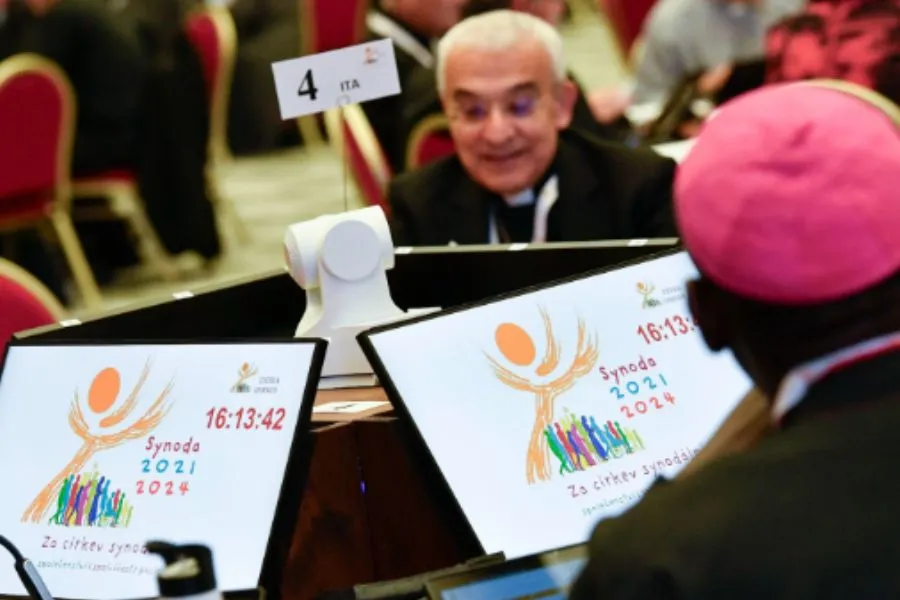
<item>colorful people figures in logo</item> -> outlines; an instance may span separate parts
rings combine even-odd
[[[531,378],[523,376],[504,366],[491,356],[487,356],[497,378],[510,388],[529,393],[534,397],[536,417],[527,450],[525,469],[526,479],[529,484],[550,479],[552,474],[550,453],[555,451],[551,448],[546,431],[553,421],[556,399],[572,387],[578,379],[592,371],[598,359],[597,341],[587,335],[585,324],[579,319],[577,341],[574,355],[568,367],[560,368],[561,350],[559,342],[555,339],[551,319],[544,309],[539,309],[543,321],[546,341],[541,360],[534,368],[533,374],[542,382],[533,382]],[[531,335],[515,323],[502,323],[495,331],[496,346],[507,361],[518,368],[532,367],[537,359],[537,349]],[[565,435],[560,435],[562,445],[571,443]],[[586,462],[590,456],[581,455]]]
[[[116,408],[121,388],[121,376],[115,368],[102,369],[94,378],[88,392],[87,406],[94,415],[101,417],[96,432],[86,422],[77,389],[69,410],[68,421],[73,432],[83,440],[83,444],[70,461],[38,494],[24,512],[22,522],[42,523],[47,521],[47,514],[56,500],[57,504],[63,488],[71,476],[80,472],[88,461],[99,452],[119,446],[130,440],[142,438],[155,429],[167,414],[171,406],[165,402],[174,385],[174,381],[169,382],[141,416],[124,428],[120,427],[137,407],[141,391],[150,373],[152,363],[148,360],[128,397]],[[72,494],[74,481],[68,484]],[[82,508],[82,518],[86,504],[80,504]],[[78,488],[75,493],[79,493],[82,488]]]

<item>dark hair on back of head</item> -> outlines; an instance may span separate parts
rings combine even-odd
[[[740,320],[743,332],[753,344],[759,347],[770,347],[773,354],[796,354],[804,362],[873,338],[900,331],[900,272],[877,285],[845,299],[813,306],[791,306],[770,304],[739,297],[721,288],[707,278],[702,278],[700,285],[717,287],[719,292],[728,298],[729,309],[733,311],[733,318]]]
[[[461,8],[461,18],[464,19],[495,10],[511,9],[512,4],[511,0],[470,0]]]

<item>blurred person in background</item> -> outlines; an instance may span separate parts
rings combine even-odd
[[[121,20],[99,0],[8,0],[8,14],[0,34],[0,60],[21,52],[36,53],[57,63],[68,76],[78,99],[77,121],[72,160],[72,176],[83,176],[114,169],[132,167],[135,161],[138,133],[140,99],[146,68],[136,30]]]
[[[567,79],[562,39],[556,29],[543,20],[519,11],[497,10],[463,20],[440,41],[437,69],[438,88],[457,153],[396,178],[389,187],[393,240],[399,246],[595,240],[665,237],[674,233],[670,202],[674,162],[649,150],[634,150],[568,129],[577,95],[575,85]]]
[[[432,68],[434,63],[432,44],[458,21],[463,0],[378,0],[366,19],[367,39],[374,40],[388,38],[393,42],[401,90],[401,94],[361,104],[368,119],[394,173],[400,172],[404,169],[407,131],[403,118],[404,104],[410,100],[410,77],[417,67]]]
[[[301,36],[298,0],[210,0],[217,2],[227,1],[234,19],[237,35],[237,50],[229,102],[228,139],[231,150],[238,155],[254,154],[274,149],[284,142],[291,141],[290,135],[298,132],[292,120],[286,124],[281,118],[277,103],[273,99],[276,95],[271,63],[298,57],[301,50]]]
[[[620,117],[631,104],[664,103],[682,79],[730,64],[762,59],[764,55],[765,37],[768,28],[778,21],[801,10],[807,0],[659,0],[648,16],[643,28],[634,81],[625,86],[600,90],[591,94],[591,105],[595,114],[601,121],[610,122]]]
[[[58,64],[71,82],[78,103],[71,169],[74,178],[122,170],[134,174],[150,217],[167,249],[174,255],[192,249],[205,258],[215,258],[221,250],[211,205],[207,198],[205,172],[209,120],[202,70],[197,56],[183,32],[183,15],[198,3],[184,0],[113,2],[99,0],[0,0],[8,8],[0,33],[0,60],[21,52],[36,53]],[[122,221],[75,223],[95,275],[101,285],[111,280],[119,269],[137,264],[135,248]],[[64,297],[58,269],[51,268],[38,241],[19,235],[17,256],[10,256],[44,281],[57,294]]]
[[[0,31],[0,61],[18,53],[34,53],[56,62],[69,78],[77,100],[76,126],[72,152],[71,171],[73,177],[85,176],[117,169],[132,169],[136,162],[139,139],[141,96],[146,69],[136,29],[120,19],[101,0],[0,0],[0,5],[5,5],[5,15]],[[136,257],[122,224],[115,222],[79,225],[79,232],[96,276],[101,281],[110,278],[113,267],[134,264]],[[35,234],[23,233],[8,238],[9,257],[31,271],[65,302],[66,295],[61,275],[62,269],[55,259],[48,257],[46,250]]]
[[[803,13],[785,19],[770,30],[767,40],[767,83],[795,81],[813,78],[833,78],[855,83],[876,91],[896,102],[900,102],[900,0],[811,0]]]

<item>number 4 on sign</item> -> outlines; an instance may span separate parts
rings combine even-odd
[[[393,44],[390,39],[383,39],[341,49],[274,63],[272,66],[280,112],[283,120],[322,112],[345,105],[365,102],[397,94],[401,91]]]
[[[313,73],[311,69],[308,69],[301,82],[298,92],[298,96],[309,96],[310,101],[316,101],[318,93],[313,77]]]

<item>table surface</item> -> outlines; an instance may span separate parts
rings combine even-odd
[[[349,413],[336,413],[314,412],[312,416],[312,423],[337,423],[348,422],[378,416],[382,416],[391,413],[393,409],[382,387],[368,387],[366,388],[348,388],[324,390],[318,390],[314,405],[318,406],[333,402],[339,402],[344,403],[366,401],[380,401],[388,403],[381,406],[376,406],[364,411]]]

